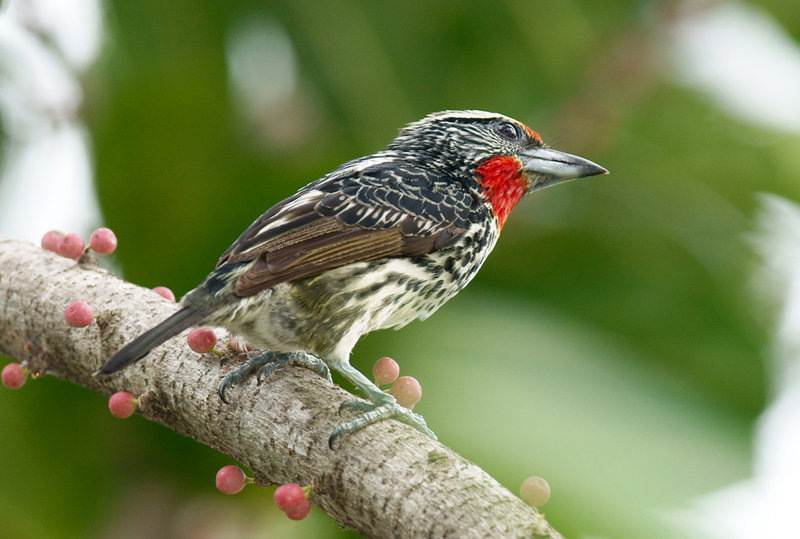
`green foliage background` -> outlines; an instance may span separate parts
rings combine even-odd
[[[798,137],[764,132],[730,118],[702,95],[671,81],[663,31],[668,26],[672,3],[615,0],[403,2],[285,0],[271,2],[118,0],[107,3],[108,42],[103,56],[85,82],[85,113],[93,142],[98,192],[106,221],[121,241],[114,260],[127,279],[145,286],[168,285],[179,295],[196,286],[238,233],[269,206],[346,160],[383,148],[400,126],[436,110],[474,107],[506,113],[532,126],[553,146],[595,160],[612,174],[559,187],[523,201],[511,217],[494,252],[473,284],[428,321],[366,337],[355,350],[353,363],[365,371],[383,354],[397,358],[403,372],[421,379],[425,393],[419,408],[443,442],[479,464],[514,492],[526,476],[547,477],[554,495],[543,511],[566,536],[664,537],[663,510],[684,507],[691,499],[749,475],[751,425],[767,398],[763,356],[768,332],[751,290],[752,255],[745,238],[760,190],[798,199]],[[231,499],[215,493],[213,475],[229,459],[139,418],[121,422],[109,417],[103,397],[53,379],[41,379],[14,393],[0,393],[0,486],[0,519],[10,537],[187,537],[204,529],[198,536],[335,537],[350,535],[317,509],[303,523],[290,523],[272,507],[271,492],[253,488]],[[267,125],[243,120],[231,93],[224,53],[231,29],[245,20],[278,20],[296,48],[301,96]],[[796,38],[800,33],[800,3],[762,1]],[[283,130],[295,141],[283,147],[264,143],[263,128],[279,139]]]

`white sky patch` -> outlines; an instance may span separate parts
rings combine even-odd
[[[676,74],[682,81],[707,93],[731,114],[751,123],[780,131],[800,132],[800,47],[775,19],[764,11],[749,5],[737,3],[721,3],[710,8],[697,11],[689,15],[675,25],[671,43]]]
[[[797,518],[797,501],[800,495],[800,207],[776,196],[765,196],[762,200],[762,208],[753,242],[762,259],[762,268],[755,280],[761,293],[778,303],[779,314],[768,364],[774,397],[758,421],[754,439],[753,477],[729,486],[695,500],[689,509],[666,516],[668,521],[680,523],[685,531],[692,531],[691,536],[721,539],[750,539],[754,538],[793,539],[800,537],[800,522]]]
[[[316,105],[312,88],[303,82],[298,58],[289,34],[278,19],[264,14],[251,14],[232,25],[227,36],[225,49],[231,98],[237,111],[245,142],[260,153],[265,149],[280,152],[290,152],[310,143],[320,122],[321,112]]]
[[[37,242],[46,231],[55,228],[65,231],[77,231],[86,237],[87,227],[100,222],[100,213],[93,182],[92,166],[89,157],[89,137],[81,125],[62,125],[57,129],[38,133],[36,137],[21,144],[12,141],[4,150],[2,158],[3,168],[0,172],[0,233],[7,236]]]
[[[48,230],[53,228],[85,234],[102,221],[94,186],[90,138],[78,115],[83,98],[79,76],[97,57],[102,39],[102,14],[100,0],[7,0],[0,10],[0,98],[0,118],[3,122],[1,135],[5,137],[0,164],[0,234],[35,242]]]
[[[47,36],[52,40],[65,59],[74,67],[80,70],[86,70],[95,59],[100,48],[102,36],[102,17],[101,6],[97,0],[11,0],[8,11],[10,17]]]
[[[0,81],[0,106],[3,114],[4,126],[12,136],[36,136],[30,131],[52,122],[74,115],[82,99],[81,89],[74,76],[53,53],[33,34],[8,15],[12,10],[0,14],[0,72],[4,73]]]
[[[226,50],[228,64],[229,82],[238,98],[238,102],[251,111],[282,105],[295,93],[298,78],[296,57],[293,46],[288,35],[282,26],[275,19],[263,17],[248,19],[235,26],[229,34]]]

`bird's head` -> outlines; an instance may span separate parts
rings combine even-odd
[[[559,183],[578,178],[609,173],[606,169],[584,158],[548,148],[537,133],[522,123],[501,114],[472,110],[436,112],[407,126],[389,146],[389,150],[411,152],[428,166],[433,166],[449,174],[462,178],[470,188],[490,203],[501,227],[515,204],[526,194]]]

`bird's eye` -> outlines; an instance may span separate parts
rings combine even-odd
[[[515,125],[509,122],[500,122],[495,125],[495,129],[498,134],[505,138],[510,140],[515,141],[519,139],[519,131]]]

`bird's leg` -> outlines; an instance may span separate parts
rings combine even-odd
[[[228,403],[225,393],[230,386],[255,372],[257,381],[259,383],[278,369],[288,365],[296,365],[308,368],[318,373],[332,383],[329,369],[323,361],[316,357],[301,351],[289,353],[277,353],[268,351],[248,359],[240,366],[226,375],[219,384],[218,391],[220,397],[223,402]]]
[[[366,395],[371,402],[366,402],[358,400],[346,401],[340,406],[340,411],[346,409],[363,412],[353,420],[337,426],[329,438],[329,446],[332,446],[336,438],[385,419],[393,418],[412,426],[421,432],[436,440],[435,435],[427,426],[423,417],[398,404],[393,396],[381,390],[358,370],[345,362],[334,362],[331,366]],[[303,351],[289,353],[265,352],[249,359],[243,364],[226,375],[220,383],[218,390],[221,399],[228,404],[225,392],[230,386],[255,373],[258,382],[269,376],[278,369],[290,364],[302,366],[313,370],[331,382],[329,367],[320,359]]]
[[[329,445],[332,449],[335,440],[340,436],[351,433],[379,421],[390,418],[396,419],[413,427],[435,440],[436,436],[427,426],[422,416],[398,404],[394,397],[380,389],[359,371],[346,362],[330,363],[330,366],[363,392],[372,402],[356,401],[345,401],[340,407],[340,411],[346,409],[363,412],[354,419],[336,427],[329,438]]]

